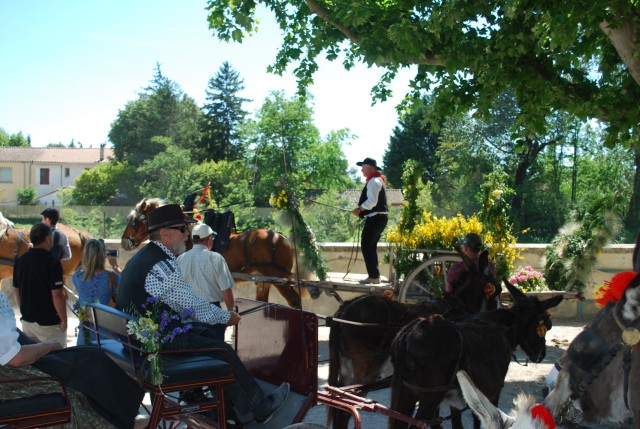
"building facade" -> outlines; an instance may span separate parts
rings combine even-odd
[[[113,150],[102,145],[98,148],[45,148],[23,147],[0,147],[0,202],[8,204],[17,204],[16,194],[18,189],[32,187],[36,189],[36,199],[38,204],[47,205],[60,205],[61,201],[57,197],[57,192],[61,189],[75,185],[74,181],[85,170],[90,169],[103,162],[107,162],[114,157]]]

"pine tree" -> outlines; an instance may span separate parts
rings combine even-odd
[[[432,131],[432,124],[424,121],[424,114],[420,108],[414,112],[409,113],[399,120],[399,124],[394,129],[388,147],[383,156],[384,172],[390,185],[394,187],[401,187],[405,185],[402,180],[404,162],[411,159],[418,161],[425,167],[425,179],[434,180],[435,175],[434,171],[437,163],[435,154],[439,144],[439,135]]]
[[[244,153],[243,144],[238,134],[239,126],[243,123],[247,113],[242,107],[243,103],[251,100],[236,95],[244,89],[243,81],[229,63],[225,61],[214,77],[210,78],[206,94],[206,101],[202,109],[205,119],[202,128],[203,135],[200,150],[198,154],[200,160],[212,160],[216,161],[223,160],[232,161],[243,157]]]

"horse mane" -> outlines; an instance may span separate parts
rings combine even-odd
[[[164,200],[160,198],[150,198],[146,199],[143,199],[138,203],[136,205],[134,209],[133,208],[127,218],[127,221],[130,221],[136,218],[144,210],[140,208],[144,205],[153,209],[155,209],[163,205],[164,205]]]

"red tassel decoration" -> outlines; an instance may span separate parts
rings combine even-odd
[[[596,305],[601,308],[605,306],[608,302],[614,303],[618,301],[622,296],[626,288],[637,273],[630,271],[624,271],[614,275],[610,281],[605,281],[604,284],[594,291],[593,295]]]
[[[538,419],[542,421],[546,425],[548,429],[555,429],[556,425],[552,415],[548,409],[541,404],[537,404],[531,409],[531,413],[533,420]]]

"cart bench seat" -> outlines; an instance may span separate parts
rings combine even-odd
[[[101,349],[128,374],[137,380],[146,391],[151,394],[152,404],[149,427],[155,427],[161,418],[181,414],[217,410],[220,427],[226,427],[223,386],[234,382],[234,377],[227,350],[215,348],[187,350],[169,350],[159,352],[162,366],[163,382],[159,385],[155,385],[150,382],[149,353],[141,349],[136,341],[127,331],[127,323],[136,317],[102,304],[93,303],[86,306],[91,309],[92,320],[88,328],[96,334],[95,345]],[[199,403],[181,404],[165,400],[165,394],[206,387],[215,392],[214,398],[207,398]],[[210,353],[226,356],[226,360],[211,356]]]

